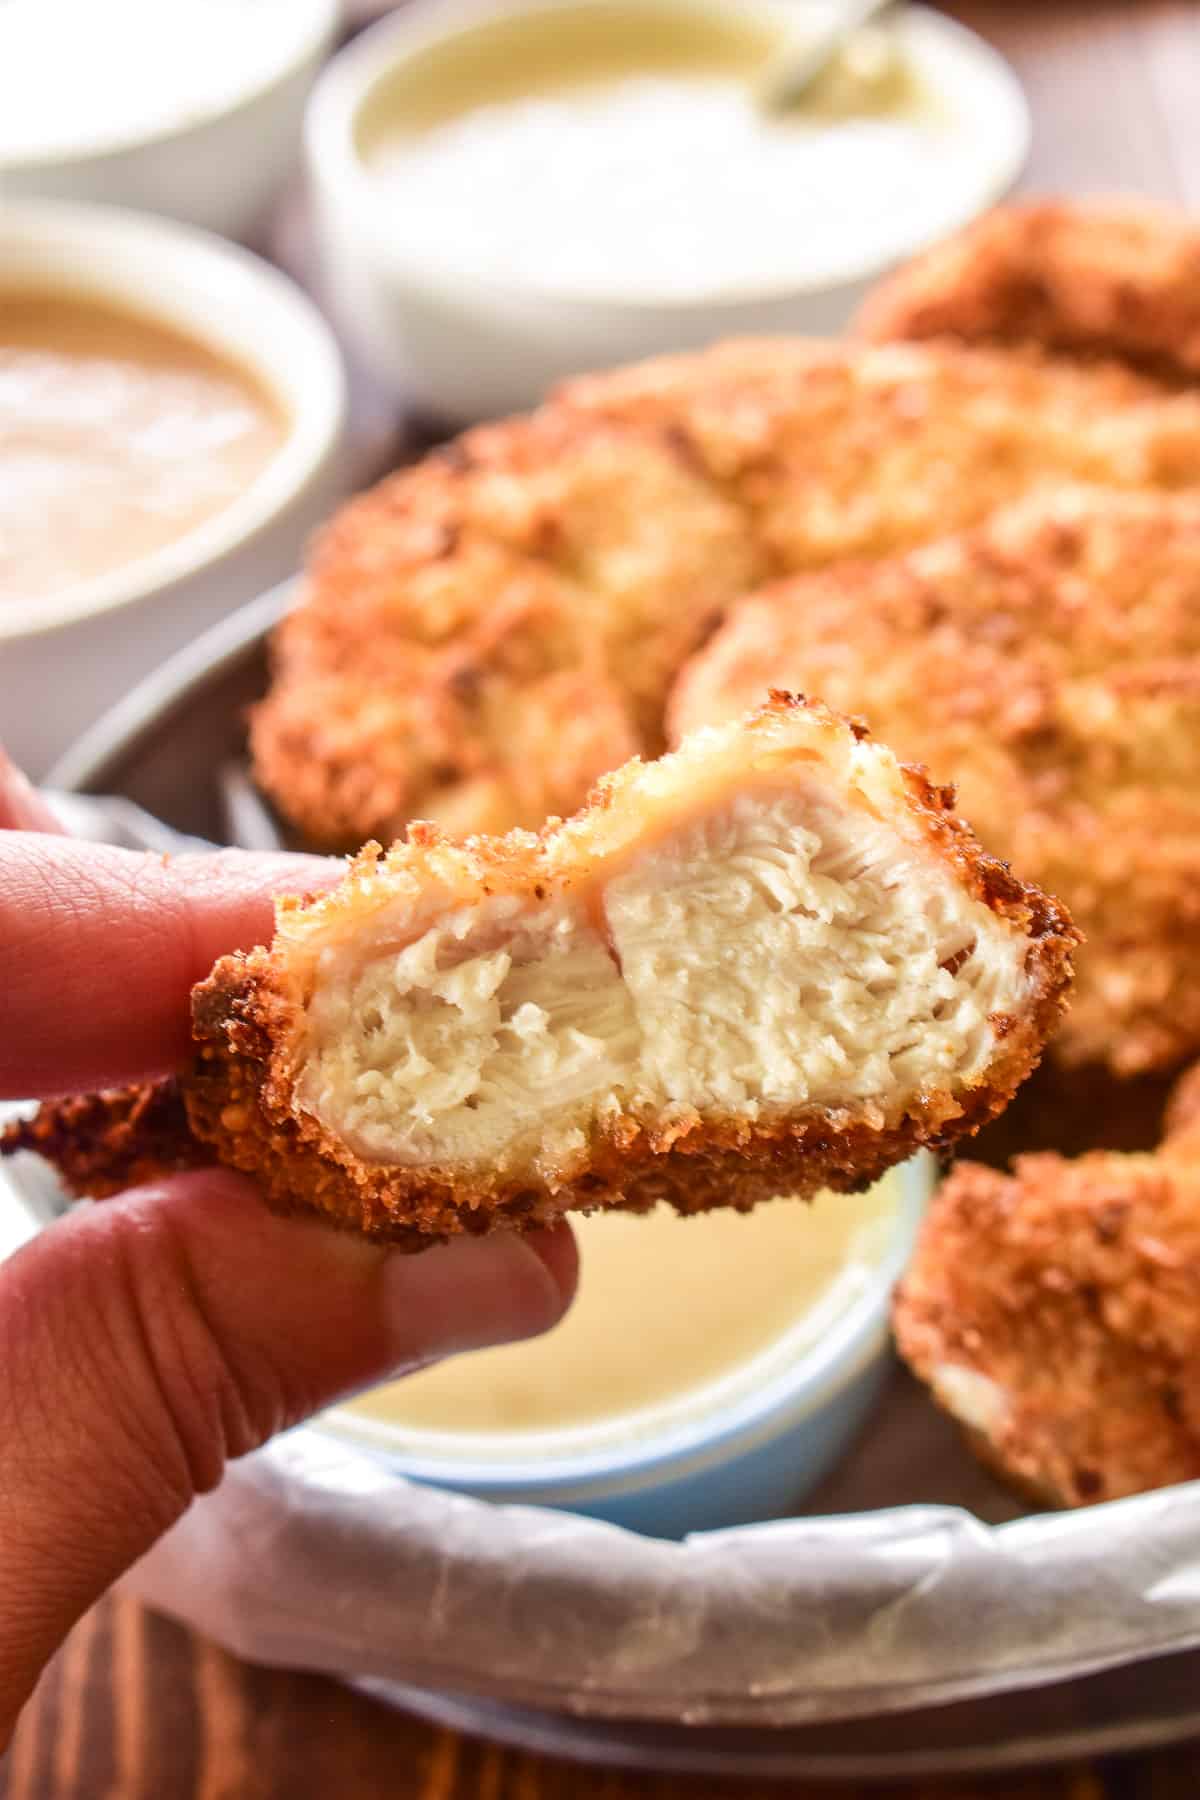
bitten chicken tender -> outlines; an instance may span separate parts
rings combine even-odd
[[[977,344],[1036,344],[1067,355],[1121,359],[1169,382],[1193,382],[1200,377],[1200,229],[1189,215],[1137,201],[1040,201],[999,208],[905,266],[873,291],[856,322],[856,335],[871,340],[946,338]]]
[[[1033,487],[1070,478],[1121,488],[1200,488],[1200,396],[1172,395],[1122,369],[1062,367],[1038,357],[909,344],[877,348],[762,339],[576,381],[533,416],[479,429],[347,505],[316,542],[300,605],[275,636],[273,686],[251,721],[256,777],[311,843],[353,850],[369,836],[389,841],[417,816],[456,834],[531,826],[581,805],[592,781],[633,754],[663,749],[663,705],[676,674],[734,599],[768,579],[858,556],[881,556],[973,522]]]
[[[1040,1503],[1071,1507],[1200,1477],[1200,1119],[1195,1103],[1199,1067],[1190,1079],[1191,1102],[1181,1108],[1158,1152],[1143,1154],[1090,1153],[1072,1161],[1050,1154],[1018,1158],[1013,1176],[961,1163],[935,1198],[893,1309],[899,1351],[942,1406],[964,1426],[973,1448],[996,1472]]]
[[[866,723],[903,756],[928,763],[954,780],[961,810],[987,844],[1068,905],[1084,936],[1076,998],[1053,1050],[1064,1062],[1106,1064],[1119,1076],[1172,1067],[1200,1052],[1200,500],[1078,490],[1021,502],[976,529],[875,564],[862,563],[774,586],[742,603],[685,673],[672,699],[670,720],[676,735],[739,715],[776,682],[814,693]]]
[[[272,947],[223,960],[193,996],[197,1062],[181,1083],[193,1132],[224,1161],[253,1174],[277,1208],[304,1206],[413,1248],[451,1233],[544,1223],[571,1207],[745,1207],[778,1194],[860,1189],[922,1144],[948,1145],[996,1115],[1034,1064],[1065,1002],[1075,933],[1062,909],[986,855],[950,810],[951,796],[827,710],[778,695],[748,719],[701,734],[656,764],[631,763],[602,782],[579,815],[542,832],[455,845],[427,825],[386,854],[369,846],[337,889],[312,903],[283,902]],[[9,1142],[50,1148],[65,1135],[43,1119]]]

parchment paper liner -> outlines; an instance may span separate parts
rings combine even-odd
[[[300,1431],[237,1467],[135,1571],[129,1582],[145,1601],[188,1622],[250,1660],[388,1679],[591,1716],[710,1725],[791,1725],[889,1712],[1047,1683],[1200,1643],[1200,1483],[1078,1512],[988,1525],[961,1508],[922,1505],[778,1522],[695,1536],[681,1544],[643,1538],[607,1524],[535,1508],[499,1507],[412,1484],[314,1431]]]

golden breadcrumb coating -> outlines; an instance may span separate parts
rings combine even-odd
[[[272,947],[224,959],[193,995],[197,1062],[181,1081],[192,1131],[225,1162],[252,1174],[276,1208],[307,1208],[412,1249],[454,1233],[543,1224],[570,1208],[748,1206],[777,1194],[859,1189],[921,1145],[948,1145],[995,1116],[1033,1066],[1065,1003],[1075,932],[1061,909],[989,857],[951,811],[950,796],[829,711],[775,694],[768,705],[648,766],[635,761],[602,782],[579,815],[542,831],[456,845],[427,825],[386,854],[369,845],[338,888],[312,902],[283,901]],[[69,1134],[51,1120],[41,1140],[70,1174]],[[112,1117],[124,1124],[129,1097],[111,1098]],[[37,1124],[18,1139],[37,1148]],[[93,1145],[83,1166],[96,1179]]]
[[[633,754],[661,751],[663,702],[676,673],[732,600],[764,580],[855,556],[880,556],[973,522],[1033,486],[1069,477],[1124,488],[1200,488],[1200,396],[1170,396],[1122,369],[1061,367],[1037,357],[921,345],[874,347],[761,339],[576,381],[534,415],[477,430],[348,504],[320,536],[309,562],[303,601],[275,635],[273,687],[251,722],[256,773],[264,788],[313,844],[352,849],[372,835],[388,841],[419,816],[455,833],[540,825],[549,814],[574,810],[598,775]]]
[[[1200,1124],[1193,1110],[1189,1124],[1177,1123],[1156,1153],[1092,1153],[1071,1161],[1049,1153],[1017,1159],[1013,1176],[961,1163],[935,1197],[914,1257],[895,1299],[894,1320],[899,1351],[941,1405],[963,1424],[975,1451],[1003,1477],[1041,1503],[1073,1507],[1200,1477]],[[1194,1097],[1199,1066],[1189,1080]]]
[[[856,335],[871,340],[950,338],[974,344],[1035,344],[1069,355],[1122,359],[1169,382],[1193,382],[1200,374],[1200,227],[1185,213],[1129,200],[1072,202],[1044,200],[999,208],[958,234],[926,252],[874,289],[856,321]]]
[[[215,1151],[192,1134],[180,1084],[174,1079],[46,1102],[30,1117],[10,1121],[0,1132],[0,1155],[29,1150],[54,1165],[72,1194],[99,1199],[162,1176],[215,1162]]]
[[[1082,369],[1040,356],[933,344],[862,345],[762,339],[722,345],[700,356],[675,356],[577,380],[561,391],[558,403],[585,417],[674,431],[713,480],[736,498],[776,570],[789,574],[851,558],[884,556],[974,522],[1034,487],[1076,479],[1120,488],[1175,488],[1199,486],[1191,435],[1200,423],[1200,397],[1164,395],[1160,387],[1116,366]]]
[[[1122,1076],[1173,1065],[1200,1052],[1200,500],[1077,490],[1021,502],[974,530],[875,564],[856,564],[772,587],[740,604],[682,677],[670,707],[675,735],[740,714],[775,681],[823,696],[831,706],[858,715],[902,756],[927,763],[953,778],[962,811],[984,842],[1069,906],[1084,936],[1076,997],[1054,1053],[1071,1063],[1102,1062]]]
[[[705,479],[670,434],[577,423],[546,409],[532,417],[477,430],[348,504],[319,536],[308,566],[306,598],[276,635],[274,686],[251,723],[258,779],[313,842],[355,848],[370,835],[391,840],[415,817],[433,820],[454,834],[540,826],[550,814],[574,811],[594,781],[644,747],[659,749],[663,697],[674,672],[731,599],[766,572],[739,510]]]

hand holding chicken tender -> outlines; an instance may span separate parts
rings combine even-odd
[[[305,1207],[414,1249],[451,1234],[549,1222],[569,1208],[749,1205],[777,1194],[859,1189],[922,1144],[949,1144],[995,1115],[1031,1068],[1064,1004],[1075,932],[1061,909],[986,855],[950,810],[950,797],[836,716],[781,695],[748,719],[697,736],[657,764],[632,763],[601,784],[583,812],[542,832],[454,845],[426,827],[387,854],[367,849],[338,888],[311,904],[283,903],[272,947],[222,961],[194,995],[198,1060],[182,1084],[193,1132],[225,1162],[250,1173],[277,1208]],[[71,1166],[71,1118],[54,1108],[20,1138]],[[76,1164],[91,1186],[104,1179],[93,1143]]]
[[[0,1765],[18,1711],[66,1631],[234,1459],[343,1395],[439,1357],[547,1330],[559,1320],[573,1293],[576,1257],[569,1231],[457,1241],[416,1261],[321,1226],[272,1217],[249,1183],[225,1169],[167,1176],[128,1164],[131,1189],[107,1205],[73,1209],[0,1264],[0,1417],[4,1449],[0,1515]],[[170,1069],[187,1049],[189,991],[216,955],[256,941],[270,926],[274,893],[331,877],[319,862],[225,854],[163,858],[68,840],[0,753],[0,1100],[140,1077]],[[153,1110],[138,1121],[155,1138],[165,1120]]]

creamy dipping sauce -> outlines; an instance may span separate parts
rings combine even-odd
[[[598,71],[595,57],[555,61],[548,48],[521,87],[509,68],[449,80],[440,108],[437,70],[423,72],[431,87],[421,99],[380,99],[364,121],[359,148],[384,206],[393,244],[413,257],[441,257],[462,271],[535,283],[569,294],[669,300],[836,278],[894,260],[957,220],[976,200],[981,173],[951,99],[934,91],[907,53],[892,50],[860,74],[839,65],[800,104],[776,116],[759,106],[755,86],[771,40],[756,36],[632,53],[623,69],[614,50]]]
[[[288,430],[283,410],[250,376],[197,342],[156,321],[87,297],[24,290],[0,294],[0,603],[43,600],[129,564],[180,539],[238,499],[276,454]]]
[[[574,1306],[554,1330],[539,1339],[462,1355],[351,1401],[342,1411],[391,1428],[392,1447],[450,1456],[480,1456],[504,1439],[510,1451],[540,1435],[621,1420],[621,1442],[697,1410],[786,1335],[789,1361],[820,1339],[867,1286],[894,1237],[901,1178],[895,1171],[864,1195],[820,1195],[812,1204],[780,1199],[745,1215],[719,1210],[685,1220],[663,1206],[645,1217],[605,1211],[574,1221],[581,1252],[581,1282]]]

